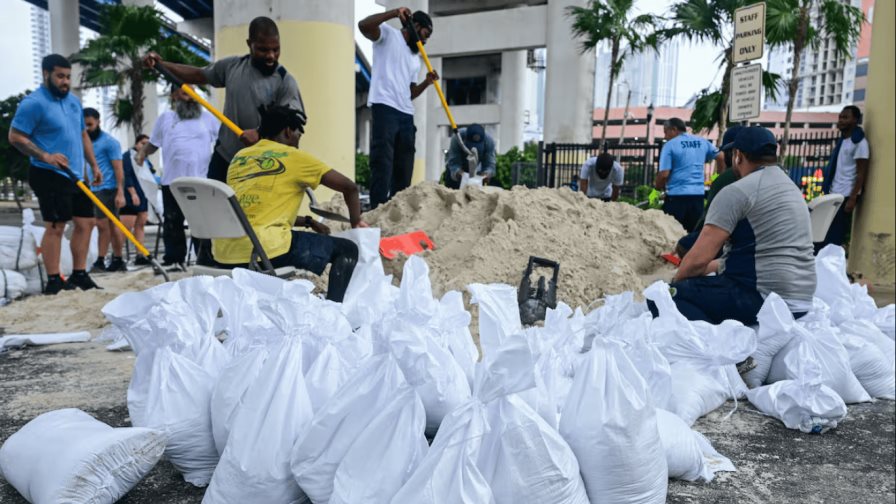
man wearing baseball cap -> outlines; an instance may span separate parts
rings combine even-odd
[[[771,131],[761,127],[749,127],[740,131],[733,142],[725,145],[721,149],[733,149],[733,167],[739,180],[721,190],[709,208],[702,231],[693,247],[683,260],[670,286],[677,308],[690,320],[702,320],[717,324],[727,319],[734,319],[748,325],[756,324],[756,316],[766,297],[773,291],[782,297],[796,318],[810,310],[816,283],[809,213],[800,191],[777,163],[777,143]],[[648,303],[653,315],[657,315],[656,305]],[[716,259],[719,250],[723,250],[722,258]]]

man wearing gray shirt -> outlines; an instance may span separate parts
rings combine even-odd
[[[223,114],[244,130],[243,135],[239,137],[223,124],[220,128],[214,154],[209,163],[208,178],[226,182],[227,170],[234,155],[243,147],[253,145],[260,140],[256,128],[260,125],[259,106],[280,105],[300,111],[303,122],[307,119],[296,79],[279,63],[280,47],[279,31],[275,22],[268,17],[257,17],[249,24],[249,37],[246,42],[249,48],[249,54],[224,58],[203,68],[166,62],[156,53],[150,53],[143,59],[146,66],[162,65],[176,77],[187,84],[208,85],[225,88],[225,99]]]
[[[580,169],[579,189],[590,198],[598,198],[606,202],[618,200],[624,178],[624,170],[611,154],[604,152],[597,156],[587,159]]]
[[[684,259],[670,286],[675,303],[682,314],[690,320],[702,320],[716,324],[730,318],[748,325],[756,324],[756,316],[767,295],[774,292],[781,296],[795,317],[800,317],[811,309],[816,282],[809,212],[800,191],[777,164],[777,144],[773,134],[765,128],[751,127],[741,131],[733,142],[721,148],[733,148],[734,169],[740,180],[721,190],[713,201],[701,232],[694,246]],[[713,259],[724,245],[723,256],[717,260]],[[657,314],[655,305],[648,303],[652,313]]]

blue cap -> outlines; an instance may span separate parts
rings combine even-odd
[[[745,129],[745,126],[739,125],[733,125],[726,129],[722,141],[723,147],[729,144],[732,144],[740,132]]]
[[[778,145],[773,133],[768,129],[758,126],[745,127],[738,131],[734,140],[729,142],[727,138],[727,131],[725,137],[725,143],[722,147],[722,151],[733,148],[745,153],[755,155],[776,155]]]

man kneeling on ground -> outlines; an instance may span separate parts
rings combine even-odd
[[[274,268],[292,266],[321,275],[327,265],[331,264],[327,300],[342,301],[358,258],[358,248],[352,241],[328,236],[329,228],[308,217],[296,218],[306,187],[314,189],[321,184],[342,194],[348,207],[352,227],[367,227],[360,217],[361,213],[357,186],[348,178],[327,166],[311,155],[296,148],[303,129],[303,117],[300,111],[283,106],[261,107],[261,124],[258,130],[261,140],[252,146],[240,150],[233,158],[227,172],[227,182],[234,190],[242,208]],[[251,258],[252,245],[248,238],[213,240],[212,250],[215,261],[227,267],[245,266]],[[315,233],[292,231],[293,226],[311,228]]]
[[[756,316],[767,294],[774,292],[782,297],[796,318],[810,310],[816,282],[809,212],[800,191],[777,163],[777,144],[773,134],[765,128],[751,127],[742,130],[731,144],[724,145],[723,149],[733,148],[734,169],[739,180],[721,190],[709,208],[702,231],[693,247],[683,260],[670,286],[675,303],[681,313],[690,320],[702,320],[715,324],[727,319],[737,320],[747,325],[756,324]],[[649,308],[655,317],[658,313],[655,304],[648,302]],[[724,244],[724,250],[721,259],[715,258]]]

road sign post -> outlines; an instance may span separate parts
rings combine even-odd
[[[766,5],[764,1],[756,4],[741,8],[735,11],[733,58],[733,63],[737,64],[761,58],[764,53],[765,38],[764,34],[765,28]]]
[[[733,122],[742,122],[760,115],[762,95],[762,67],[760,63],[739,65],[761,58],[764,54],[766,5],[764,1],[742,8],[736,9],[734,19],[734,41],[732,49],[732,61],[735,66],[731,71],[730,80],[729,103],[729,120]]]
[[[729,120],[733,122],[745,121],[759,116],[760,112],[762,95],[762,69],[760,63],[737,67],[732,70],[731,79]]]

